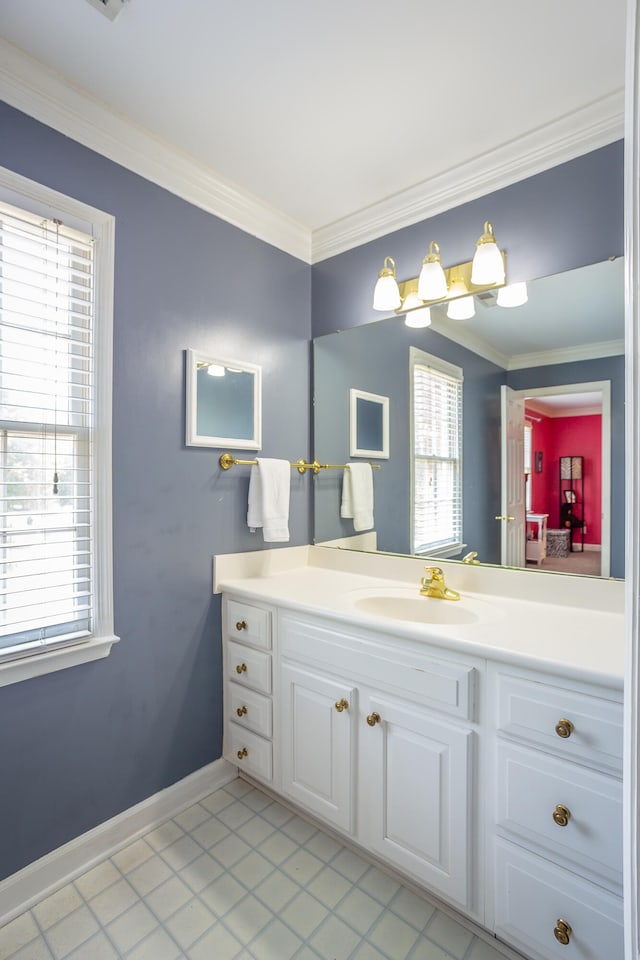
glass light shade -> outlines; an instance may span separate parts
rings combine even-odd
[[[430,260],[427,258],[423,262],[418,281],[418,295],[423,300],[432,301],[441,299],[447,296],[447,283],[446,276],[439,260]]]
[[[495,284],[503,284],[505,280],[505,272],[503,259],[495,239],[492,224],[487,221],[484,227],[484,232],[478,241],[472,263],[471,281],[473,285],[483,286]]]
[[[525,281],[513,283],[499,289],[497,295],[497,305],[508,308],[520,306],[527,302],[528,298],[527,285]]]
[[[473,295],[469,295],[450,301],[447,310],[447,318],[455,320],[464,320],[471,319],[475,314],[475,305]]]
[[[225,377],[225,368],[223,365],[210,363],[207,367],[207,373],[209,376],[220,377]]]
[[[431,325],[431,317],[430,308],[426,306],[414,310],[406,314],[405,319],[405,325],[411,328],[424,328]]]
[[[390,257],[386,257],[383,268],[379,274],[374,291],[373,305],[373,309],[381,311],[397,310],[401,304],[401,298],[395,274],[395,261]]]

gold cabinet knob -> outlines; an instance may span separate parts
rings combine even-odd
[[[246,747],[243,747],[242,749],[237,752],[237,758],[240,760],[248,756],[248,751]]]
[[[555,727],[555,731],[558,736],[564,739],[568,739],[573,732],[574,726],[572,722],[566,718],[562,718],[557,723]]]
[[[381,717],[376,711],[367,716],[366,721],[368,725],[372,727],[381,722]]]
[[[238,717],[242,717],[243,715],[247,715],[248,711],[246,705],[244,705],[238,708],[237,708],[236,712]]]
[[[349,708],[349,702],[343,698],[335,703],[335,709],[340,713]]]
[[[552,814],[552,818],[557,825],[561,827],[566,827],[571,816],[570,810],[565,806],[561,804],[557,804]]]
[[[246,630],[248,627],[246,620],[236,621],[236,630],[239,631]]]
[[[247,671],[247,666],[244,662],[240,664],[236,665],[236,672],[239,674],[246,673]]]
[[[563,919],[557,919],[554,931],[554,936],[559,943],[563,945],[568,945],[570,942],[570,937],[573,931],[569,923]]]

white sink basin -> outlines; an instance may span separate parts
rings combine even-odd
[[[501,619],[501,611],[491,603],[474,597],[463,596],[457,601],[440,599],[421,596],[418,591],[405,588],[390,588],[380,592],[367,591],[365,595],[352,598],[354,607],[364,613],[393,620],[418,623],[455,626],[488,623]]]

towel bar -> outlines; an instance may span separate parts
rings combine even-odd
[[[289,465],[296,468],[300,474],[304,474],[308,470],[312,470],[314,474],[318,474],[321,469],[344,469],[349,467],[349,464],[321,464],[316,460],[310,463],[306,462],[302,457],[298,461],[292,462]],[[219,458],[220,467],[224,470],[228,470],[232,465],[257,465],[258,460],[246,460],[235,458],[229,453],[222,453]],[[380,465],[374,464],[370,464],[372,469],[380,469]]]

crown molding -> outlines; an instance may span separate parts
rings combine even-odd
[[[426,219],[587,153],[622,138],[624,134],[624,90],[620,89],[607,96],[473,159],[352,215],[313,231],[312,239],[313,259],[316,263],[377,238]]]
[[[7,103],[102,155],[252,235],[308,263],[316,263],[474,199],[603,146],[623,136],[624,90],[619,90],[583,108],[352,215],[313,231],[219,176],[206,165],[159,138],[0,37],[0,95]]]
[[[505,370],[508,369],[510,359],[508,355],[503,353],[476,334],[462,321],[450,321],[445,318],[434,317],[430,327],[433,331],[446,337]]]
[[[0,95],[7,103],[98,153],[155,183],[187,201],[256,237],[306,262],[311,263],[311,234],[310,230],[219,176],[205,165],[106,106],[103,102],[72,84],[60,75],[0,37]]]
[[[597,343],[587,344],[548,351],[533,352],[526,354],[514,355],[509,359],[507,369],[511,370],[588,360],[621,355],[625,354],[625,346],[624,339],[620,339]]]

